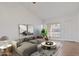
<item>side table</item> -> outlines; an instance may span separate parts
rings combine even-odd
[[[4,56],[11,56],[13,54],[12,45],[12,44],[7,43],[3,43],[1,47],[0,45],[1,55]]]

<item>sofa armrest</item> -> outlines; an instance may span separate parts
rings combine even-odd
[[[17,41],[12,41],[12,44],[14,48],[17,48]]]

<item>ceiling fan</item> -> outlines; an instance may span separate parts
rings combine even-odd
[[[36,4],[36,2],[31,2],[34,4]]]

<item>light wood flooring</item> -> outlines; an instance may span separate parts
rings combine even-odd
[[[66,41],[65,41],[63,42],[62,43],[62,47],[59,48],[57,52],[57,56],[79,56],[79,42]]]

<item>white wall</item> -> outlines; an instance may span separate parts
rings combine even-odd
[[[74,14],[73,16],[62,17],[64,16],[60,17],[52,18],[48,20],[47,19],[45,23],[60,23],[61,25],[61,38],[60,36],[59,40],[64,40],[75,41],[79,41],[79,12],[78,14]],[[50,20],[50,21],[49,22],[49,20]]]
[[[26,7],[25,9],[21,4],[13,3],[0,3],[0,37],[5,35],[9,37],[10,40],[14,40],[18,38],[19,37],[18,34],[18,24],[37,24],[35,25],[40,24],[41,24],[41,21],[35,16],[37,15],[34,15],[27,10],[26,11]]]

